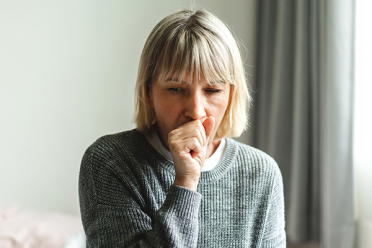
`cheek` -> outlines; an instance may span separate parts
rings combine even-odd
[[[214,116],[216,120],[215,130],[216,132],[221,123],[227,109],[229,102],[229,95],[225,95],[227,96],[222,97],[213,105],[213,109],[210,115]]]
[[[166,115],[168,113],[170,114],[174,112],[177,106],[176,105],[171,99],[165,97],[159,96],[159,98],[156,105],[155,104],[155,109],[157,109],[159,113],[160,112],[161,112]]]
[[[214,114],[218,115],[219,116],[223,116],[226,110],[229,103],[229,96],[228,94],[224,94],[218,97],[217,97],[210,102],[211,109],[213,109]]]
[[[162,98],[160,95],[159,97],[155,103],[154,107],[155,113],[159,123],[160,123],[165,126],[169,126],[173,127],[177,116],[179,116],[180,112],[178,104],[169,100],[168,98]]]

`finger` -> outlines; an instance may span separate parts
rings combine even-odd
[[[205,119],[203,123],[202,123],[205,130],[206,137],[207,141],[205,144],[207,145],[209,142],[210,135],[212,134],[215,124],[215,118],[212,116],[210,116],[206,119]]]
[[[202,146],[206,146],[207,144],[207,138],[205,129],[203,125],[203,122],[206,120],[204,119],[203,121],[199,121],[199,128],[201,129],[199,129],[201,133],[203,141]]]
[[[191,151],[193,151],[193,153],[197,153],[197,154],[202,152],[203,151],[203,147],[202,145],[197,138],[193,137],[191,138],[189,138],[185,140],[184,139],[186,147]]]
[[[199,120],[195,120],[195,121],[190,122],[183,125],[173,130],[169,133],[168,138],[169,143],[173,140],[182,140],[193,137],[196,137],[199,141],[202,146],[204,146],[206,142],[206,137],[204,128],[202,124]]]
[[[180,155],[185,154],[189,155],[191,151],[195,154],[201,153],[203,150],[203,148],[200,143],[198,139],[194,137],[192,137],[176,142],[172,142],[170,147],[171,151],[179,151],[179,153]]]

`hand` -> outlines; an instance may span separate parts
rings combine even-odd
[[[168,141],[170,152],[172,153],[176,175],[174,184],[188,188],[192,190],[196,191],[202,167],[206,158],[206,154],[207,148],[211,141],[210,139],[215,123],[215,118],[211,116],[200,120],[191,121],[171,131],[168,136]]]

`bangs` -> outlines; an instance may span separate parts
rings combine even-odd
[[[226,45],[221,42],[221,39],[210,31],[194,25],[191,29],[183,28],[174,30],[168,37],[160,54],[159,60],[155,67],[155,75],[158,82],[163,82],[170,78],[176,78],[181,81],[187,75],[191,84],[193,80],[205,80],[208,82],[222,81],[227,83],[234,84],[233,82],[232,59]]]

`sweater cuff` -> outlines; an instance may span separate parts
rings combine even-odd
[[[167,208],[172,212],[176,211],[180,217],[187,219],[197,219],[202,197],[203,196],[199,193],[184,187],[176,185],[172,185],[169,190],[165,201],[163,207]]]

